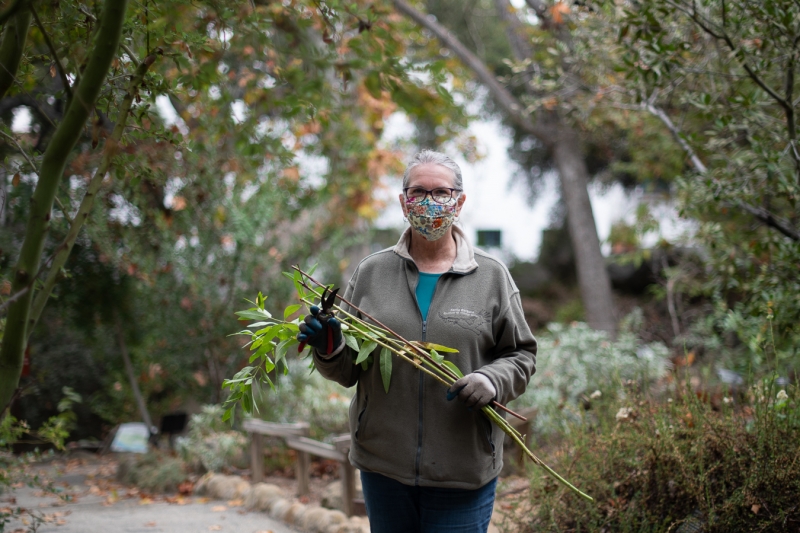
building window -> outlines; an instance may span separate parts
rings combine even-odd
[[[478,246],[489,247],[496,247],[498,248],[502,246],[501,230],[477,230],[477,242]]]

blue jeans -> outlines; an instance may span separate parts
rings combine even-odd
[[[361,471],[361,478],[371,533],[486,533],[492,515],[497,478],[475,490],[410,486],[379,474]]]

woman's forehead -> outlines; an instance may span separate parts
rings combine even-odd
[[[419,165],[413,168],[409,174],[408,186],[420,186],[428,188],[441,187],[446,187],[450,188],[454,187],[455,176],[452,170],[444,166],[430,163]]]

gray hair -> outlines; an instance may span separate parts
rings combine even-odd
[[[407,187],[412,169],[418,166],[428,164],[433,164],[442,166],[452,171],[454,175],[454,188],[461,190],[463,187],[463,182],[460,167],[449,157],[443,153],[438,152],[426,149],[417,153],[412,160],[406,167],[403,177],[403,188]]]

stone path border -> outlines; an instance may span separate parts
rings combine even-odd
[[[275,485],[264,483],[251,484],[240,477],[209,473],[202,477],[195,486],[194,493],[216,499],[229,500],[242,499],[246,508],[263,512],[275,519],[308,533],[370,533],[368,518],[359,516],[348,517],[341,511],[328,509],[315,505],[304,504],[291,497],[282,489]]]

